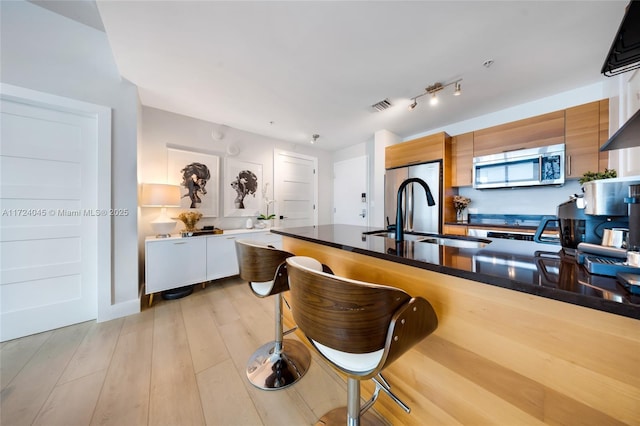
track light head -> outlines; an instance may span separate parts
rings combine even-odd
[[[455,96],[459,96],[461,93],[461,85],[459,81],[458,81],[456,82],[455,83],[455,87],[453,95]]]
[[[320,134],[314,134],[313,133],[312,138],[310,141],[311,144],[315,144],[315,143],[320,136],[318,135]]]
[[[430,105],[432,105],[433,106],[438,104],[438,99],[436,93],[434,92],[431,97],[430,101]]]
[[[410,111],[416,108],[417,104],[417,100],[415,98],[411,101],[413,102],[408,106],[408,110],[410,110]]]

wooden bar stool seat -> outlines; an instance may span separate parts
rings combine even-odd
[[[250,382],[259,389],[270,390],[283,389],[297,382],[306,372],[310,365],[311,355],[307,347],[301,342],[290,339],[283,339],[283,336],[295,330],[283,331],[282,308],[283,300],[281,293],[289,290],[285,259],[294,255],[285,251],[279,250],[261,243],[247,240],[236,240],[236,252],[238,260],[240,277],[248,282],[253,293],[260,298],[274,296],[275,302],[275,340],[267,343],[260,347],[250,358],[247,364],[246,374]]]
[[[402,290],[390,286],[369,283],[336,276],[322,271],[322,265],[317,260],[307,257],[296,256],[287,258],[292,315],[299,328],[305,335],[311,344],[328,363],[347,376],[348,406],[335,409],[324,415],[317,424],[338,424],[356,425],[363,424],[385,424],[380,418],[367,411],[375,402],[381,389],[409,414],[410,408],[393,394],[388,383],[381,374],[382,370],[436,329],[438,324],[436,313],[428,301],[420,297],[412,297]],[[360,381],[372,378],[376,386],[373,396],[362,406],[360,402]]]

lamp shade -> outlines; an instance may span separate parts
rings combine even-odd
[[[176,185],[147,183],[142,185],[141,202],[141,206],[148,207],[180,207],[180,187]]]

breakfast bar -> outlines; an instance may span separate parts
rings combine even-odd
[[[571,258],[561,256],[559,246],[511,240],[455,238],[408,239],[399,243],[373,228],[344,225],[325,225],[314,227],[275,229],[271,232],[283,235],[283,248],[297,255],[310,256],[329,266],[337,275],[398,287],[412,295],[425,297],[433,306],[440,320],[438,329],[385,371],[392,388],[413,409],[408,415],[388,399],[381,397],[374,407],[393,424],[576,424],[639,424],[640,417],[640,298],[629,293],[612,278],[590,275]],[[363,384],[363,398],[374,388]]]

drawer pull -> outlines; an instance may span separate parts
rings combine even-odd
[[[187,242],[185,241],[183,242],[174,242],[174,245],[186,244]]]

